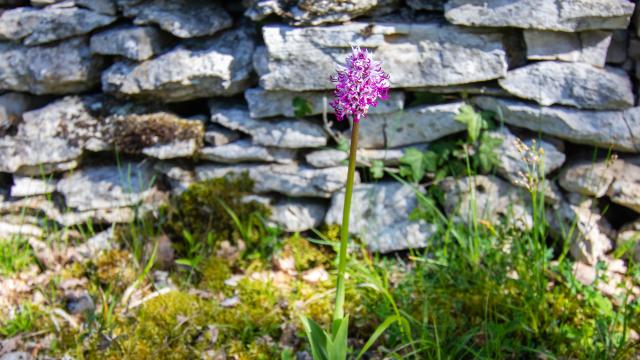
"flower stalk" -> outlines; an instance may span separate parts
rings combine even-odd
[[[333,319],[338,320],[344,318],[345,285],[344,283],[345,279],[349,230],[349,223],[351,203],[355,173],[357,147],[358,145],[359,121],[354,121],[352,129],[350,150],[347,180],[344,202],[343,215],[340,236],[340,243],[337,282],[336,299]]]

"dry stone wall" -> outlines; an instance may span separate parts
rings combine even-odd
[[[246,0],[239,2],[199,0],[0,0],[0,237],[20,233],[38,236],[45,218],[65,227],[90,221],[102,225],[132,221],[135,207],[151,210],[195,181],[245,172],[255,181],[255,191],[273,208],[273,220],[288,231],[302,231],[327,223],[340,223],[347,154],[336,147],[336,134],[349,132],[343,124],[335,124],[327,103],[332,85],[327,78],[356,44],[373,50],[391,76],[392,96],[373,110],[361,129],[360,165],[380,161],[387,166],[397,166],[409,146],[427,149],[430,143],[447,136],[464,136],[466,126],[454,119],[465,103],[500,113],[505,125],[490,134],[499,139],[497,175],[445,180],[438,186],[447,193],[444,210],[454,217],[465,219],[470,186],[476,186],[483,219],[511,218],[519,226],[531,226],[531,216],[518,174],[526,170],[515,140],[543,147],[548,185],[544,190],[556,219],[577,223],[571,253],[578,260],[593,263],[617,245],[640,233],[640,108],[637,103],[640,74],[640,29],[633,22],[635,3],[625,0],[358,0],[324,1]],[[392,181],[370,182],[366,170],[357,179],[352,231],[362,237],[373,251],[388,252],[427,245],[435,231],[434,225],[406,219],[418,201],[412,189]],[[440,94],[443,102],[418,105],[415,100],[423,93]],[[308,108],[301,119],[296,103],[302,99]],[[613,218],[602,211],[611,204]],[[17,216],[26,209],[36,216]],[[616,152],[617,159],[604,156],[608,151]]]

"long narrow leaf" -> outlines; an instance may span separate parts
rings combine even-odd
[[[334,321],[334,327],[335,331],[334,336],[331,342],[327,346],[328,350],[329,360],[346,360],[348,347],[348,329],[349,317],[345,316],[343,319]]]
[[[327,333],[315,322],[311,319],[301,316],[301,320],[311,347],[312,355],[314,360],[330,360],[327,355],[327,350],[326,348],[327,344],[330,340]]]
[[[384,322],[378,326],[374,332],[365,344],[356,358],[356,360],[360,359],[366,352],[385,331],[389,327],[394,323],[397,322],[401,323],[403,319],[397,315],[393,315],[386,318]]]

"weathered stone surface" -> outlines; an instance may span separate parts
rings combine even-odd
[[[639,213],[640,213],[640,158],[635,158],[637,159],[621,161],[620,170],[617,174],[607,193],[611,200],[613,202],[631,209]]]
[[[407,5],[416,10],[436,10],[440,11],[444,9],[444,5],[446,2],[446,0],[407,0]]]
[[[626,61],[627,57],[627,49],[629,40],[627,31],[626,30],[618,30],[614,31],[610,45],[608,49],[606,60],[607,63],[616,64],[622,64]]]
[[[14,176],[13,180],[14,180],[10,193],[12,197],[23,197],[41,195],[52,193],[56,190],[56,182],[49,179],[31,178],[32,177]]]
[[[284,231],[291,232],[297,232],[306,231],[320,226],[323,222],[327,209],[325,204],[315,199],[306,199],[286,199],[278,202],[271,206],[272,213],[270,217],[270,220],[281,226]]]
[[[26,45],[37,45],[85,34],[97,28],[105,26],[115,21],[115,17],[110,16],[75,7],[50,6],[42,9],[23,7],[13,9],[3,12],[0,16],[0,39],[16,41],[21,41]]]
[[[200,150],[200,157],[206,160],[225,163],[254,162],[273,162],[286,164],[294,162],[296,154],[295,150],[267,147],[256,145],[249,139],[243,139],[228,144],[214,147],[206,147]]]
[[[212,35],[221,30],[231,27],[232,20],[228,13],[217,3],[204,0],[151,0],[134,5],[125,7],[124,14],[129,17],[134,17],[134,23],[138,25],[156,24],[165,30],[180,38],[187,38]]]
[[[300,28],[278,25],[263,26],[263,36],[266,46],[266,59],[253,61],[258,66],[262,88],[269,90],[282,90],[301,91],[330,89],[334,85],[327,80],[335,68],[335,63],[342,63],[347,54],[351,52],[351,45],[358,45],[373,49],[377,59],[382,60],[392,80],[391,87],[443,86],[490,80],[504,76],[507,68],[506,54],[501,41],[502,36],[497,33],[478,32],[439,23],[392,23],[376,24],[352,23],[339,26]]]
[[[314,91],[310,92],[272,91],[267,91],[260,88],[254,88],[245,90],[245,98],[248,104],[251,117],[258,118],[269,117],[283,115],[289,117],[295,117],[294,99],[303,99],[309,107],[309,111],[307,115],[314,115],[321,114],[325,111],[328,113],[334,113],[334,109],[329,105],[333,95],[329,92]],[[388,113],[403,110],[405,97],[403,92],[399,91],[391,91],[388,100],[379,101],[378,106],[369,110],[370,114],[377,113]]]
[[[72,146],[93,151],[107,151],[116,148],[121,152],[135,154],[143,153],[163,159],[192,156],[202,144],[204,126],[201,121],[184,119],[155,106],[120,102],[107,97],[98,95],[84,97],[70,96],[52,103],[43,108],[24,113],[23,122],[19,128],[18,137],[25,139],[59,138],[64,139]]]
[[[357,153],[357,162],[358,166],[370,166],[372,161],[380,161],[386,166],[394,166],[400,164],[400,159],[404,156],[406,149],[359,149]],[[306,161],[313,166],[319,168],[340,166],[341,165],[346,165],[348,161],[348,152],[335,149],[324,149],[311,152],[306,155]]]
[[[540,149],[544,152],[541,161],[544,166],[544,173],[538,175],[545,176],[561,167],[566,158],[565,154],[557,149],[553,144],[544,140],[539,140],[533,136],[517,136],[512,134],[506,127],[500,130],[490,132],[490,136],[502,140],[502,143],[494,150],[498,158],[497,172],[513,184],[516,184],[523,181],[523,174],[526,175],[534,168],[540,170],[541,164],[533,164],[530,160],[531,154],[521,153],[518,148],[518,141],[534,152]]]
[[[464,124],[454,119],[463,103],[457,102],[448,104],[429,106],[421,106],[409,108],[400,113],[384,114],[371,114],[367,120],[367,126],[363,126],[360,132],[360,146],[367,148],[391,148],[432,141],[440,138],[466,129]]]
[[[329,198],[331,194],[343,188],[346,184],[347,172],[347,166],[319,169],[315,169],[292,164],[288,165],[238,165],[234,166],[214,165],[202,165],[195,168],[196,178],[200,180],[223,177],[229,175],[236,175],[246,172],[255,183],[254,190],[259,193],[276,192],[294,197],[314,197]],[[356,173],[355,183],[359,183],[359,177]]]
[[[473,208],[474,204],[476,211],[477,220],[484,220],[494,224],[503,223],[525,229],[531,228],[533,223],[528,196],[525,189],[516,187],[494,176],[483,176],[479,175],[474,177],[468,177],[457,179],[450,177],[443,180],[439,185],[440,189],[446,194],[444,205],[445,211],[448,216],[459,222],[472,222]],[[475,204],[472,201],[475,195]]]
[[[246,29],[233,29],[211,39],[203,40],[192,46],[185,44],[156,58],[137,64],[129,62],[118,62],[104,72],[102,78],[103,91],[125,95],[158,98],[167,102],[174,102],[206,97],[235,95],[243,91],[249,84],[250,79],[252,55],[255,44],[254,39]]]
[[[133,163],[124,163],[119,166],[104,166],[86,167],[63,178],[57,183],[57,191],[64,195],[67,206],[79,211],[84,211],[135,206],[151,197],[156,190],[153,186],[153,173],[148,167]]]
[[[518,101],[485,97],[478,97],[475,102],[483,109],[495,111],[501,110],[505,122],[512,125],[555,136],[575,143],[591,145],[631,152],[640,152],[640,139],[636,134],[640,134],[640,108],[637,107],[622,111],[587,111],[563,107],[543,107]]]
[[[546,106],[557,104],[574,106],[579,108],[596,109],[624,109],[634,105],[634,98],[631,81],[624,70],[610,67],[599,69],[587,64],[546,61],[532,64],[524,67],[509,71],[504,79],[499,80],[499,84],[510,93],[521,98],[530,99]]]
[[[36,94],[62,94],[74,92],[82,92],[93,88],[99,82],[102,59],[91,55],[89,48],[88,41],[82,38],[76,38],[61,43],[49,46],[28,47],[7,43],[0,43],[0,90],[24,91]]]
[[[217,124],[210,124],[207,128],[205,132],[204,137],[205,142],[211,145],[215,146],[219,146],[227,144],[238,140],[241,136],[239,132],[231,130]]]
[[[159,162],[154,165],[154,170],[164,175],[169,183],[174,194],[179,194],[185,190],[196,181],[194,172],[190,169],[184,167],[179,164],[170,162]]]
[[[70,145],[66,140],[58,138],[47,138],[23,139],[10,137],[0,138],[0,172],[15,173],[26,175],[38,176],[55,172],[70,170],[76,167],[82,152],[80,148]]]
[[[274,14],[281,17],[293,25],[317,25],[331,23],[345,22],[357,17],[365,15],[379,15],[391,12],[401,3],[397,0],[330,0],[321,2],[305,0],[290,1],[276,0],[251,0],[245,15],[256,21],[262,20],[268,16]]]
[[[150,58],[161,52],[169,43],[168,38],[159,30],[150,26],[143,27],[123,27],[111,29],[96,34],[91,37],[91,52],[104,55],[117,55],[138,61],[142,61]]]
[[[604,67],[607,57],[608,50],[612,37],[611,32],[603,31],[589,31],[574,33],[552,31],[532,30],[525,30],[523,33],[526,44],[527,52],[527,58],[531,60],[557,60],[571,62],[581,62],[600,67]]]
[[[610,226],[602,216],[594,203],[590,199],[582,198],[580,195],[574,194],[570,198],[570,202],[562,204],[559,208],[550,215],[547,216],[551,223],[551,230],[556,233],[556,237],[564,238],[571,233],[573,236],[569,239],[570,245],[570,252],[575,260],[589,264],[595,264],[599,260],[603,259],[606,253],[612,249],[612,242],[606,233],[610,230]],[[569,232],[573,227],[573,232]]]
[[[591,160],[579,160],[565,167],[560,175],[559,182],[560,186],[567,191],[593,197],[599,198],[605,195],[619,172],[621,167],[621,163],[617,161],[612,162],[602,161],[595,162]]]
[[[530,0],[449,0],[445,6],[445,17],[454,24],[471,26],[510,27],[571,32],[598,29],[626,29],[634,9],[633,3],[622,0],[591,0],[587,2],[579,1]]]
[[[211,121],[230,129],[243,132],[252,136],[254,144],[259,145],[286,148],[309,148],[326,146],[328,137],[321,125],[309,121],[301,120],[255,120],[250,117],[248,109],[243,106],[232,104],[225,104],[214,100],[210,103]]]
[[[0,96],[0,136],[2,136],[7,129],[21,121],[23,113],[33,108],[39,104],[39,102],[35,97],[22,93],[7,93]]]
[[[422,221],[416,222],[408,220],[408,216],[418,204],[416,193],[412,187],[395,182],[382,182],[375,184],[363,184],[354,187],[352,206],[350,210],[350,217],[351,221],[349,229],[352,234],[358,235],[371,251],[385,253],[408,249],[425,247],[436,230],[434,225],[428,224]],[[342,191],[335,194],[332,198],[332,202],[325,218],[326,224],[341,224],[345,193]]]

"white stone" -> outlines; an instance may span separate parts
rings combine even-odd
[[[140,61],[146,60],[158,54],[167,47],[169,43],[167,37],[159,30],[150,26],[144,27],[122,27],[110,29],[96,34],[92,36],[90,41],[91,51],[94,53],[104,55],[119,55],[133,60]]]
[[[272,213],[269,220],[281,226],[284,231],[291,232],[300,232],[319,227],[323,222],[327,209],[326,205],[316,199],[284,199],[271,206]]]
[[[604,67],[607,57],[607,53],[612,37],[611,32],[603,31],[589,31],[574,33],[553,31],[531,30],[526,30],[523,32],[527,50],[527,58],[531,60],[557,60],[571,62],[582,62],[600,67]]]
[[[200,157],[205,160],[226,163],[252,162],[273,162],[286,164],[294,162],[296,154],[295,150],[268,147],[256,145],[249,139],[243,139],[228,144],[212,147],[206,147],[200,150]]]
[[[13,179],[13,184],[10,192],[12,197],[26,197],[31,196],[48,194],[53,192],[56,190],[56,186],[55,181],[48,179],[43,179],[19,176],[17,174]]]

